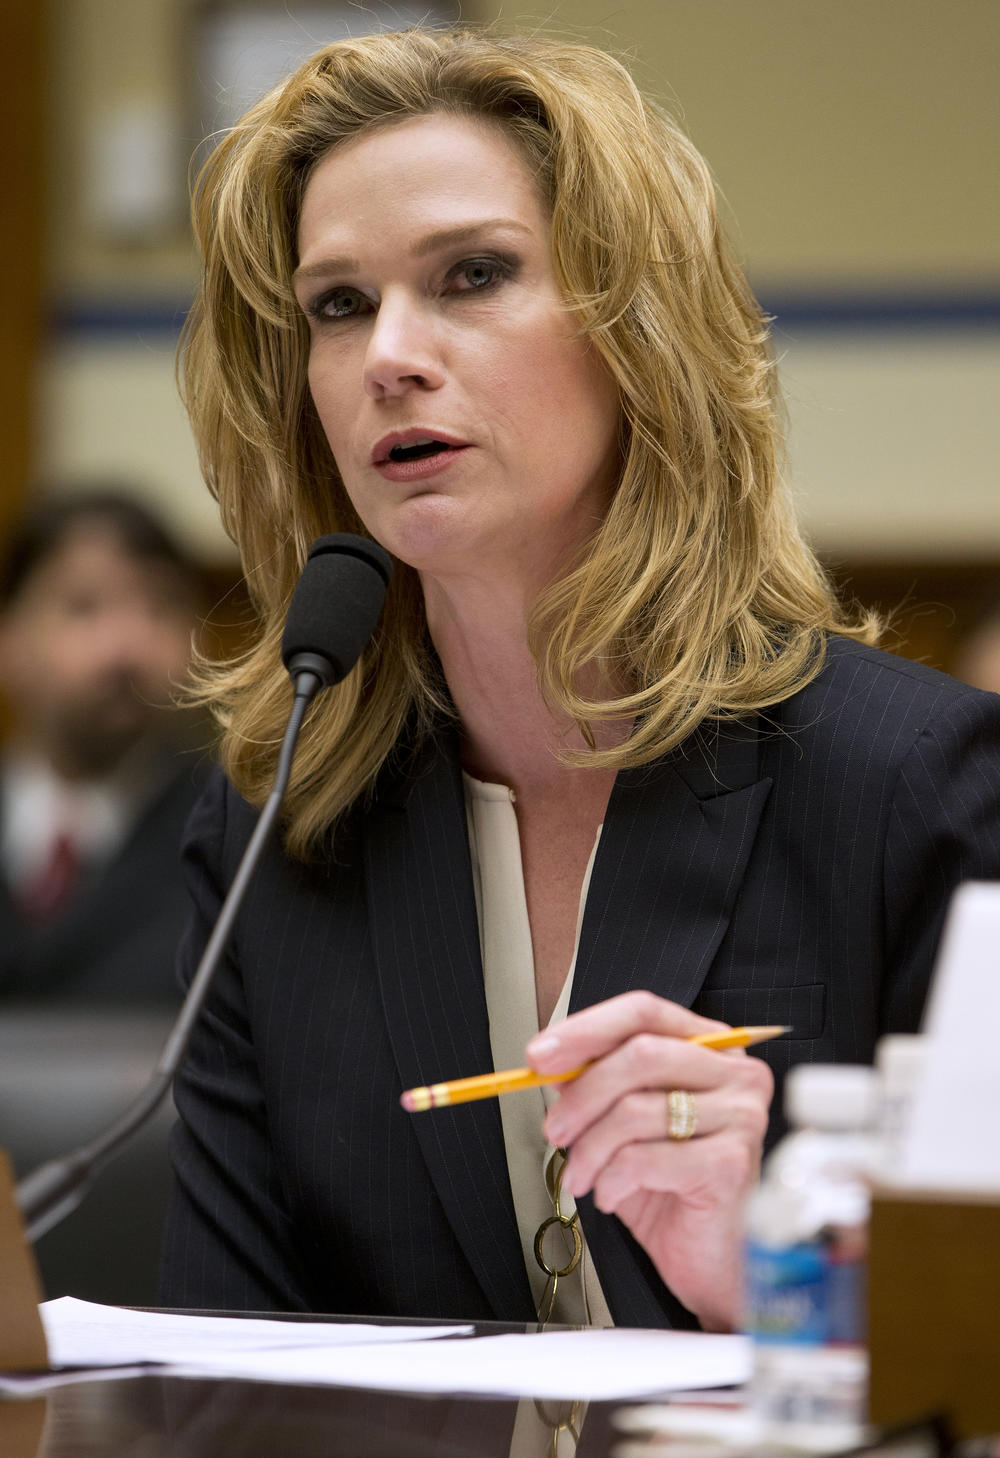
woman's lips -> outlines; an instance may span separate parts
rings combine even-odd
[[[467,450],[467,446],[445,446],[433,453],[408,460],[395,460],[388,456],[373,463],[377,471],[386,479],[394,482],[405,483],[427,479],[445,470]]]

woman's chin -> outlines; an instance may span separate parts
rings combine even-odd
[[[462,503],[444,494],[425,492],[411,498],[370,523],[371,534],[396,557],[422,573],[451,572],[473,569],[482,556],[485,545],[482,520],[475,517],[469,503]]]

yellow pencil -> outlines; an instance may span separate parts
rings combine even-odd
[[[565,1072],[541,1074],[528,1067],[514,1069],[454,1080],[407,1090],[401,1096],[400,1102],[407,1111],[416,1112],[500,1095],[517,1090],[573,1080],[584,1071],[586,1065]],[[788,1026],[770,1025],[763,1026],[739,1027],[696,1035],[685,1041],[716,1050],[750,1046],[776,1037],[792,1030]]]

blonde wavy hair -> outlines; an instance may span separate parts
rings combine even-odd
[[[181,384],[210,488],[241,557],[260,625],[252,646],[234,662],[200,665],[200,692],[223,723],[223,765],[241,793],[259,803],[269,788],[291,694],[279,651],[284,616],[311,539],[333,530],[361,531],[311,401],[307,383],[308,331],[292,289],[299,210],[314,163],[348,137],[405,118],[439,112],[491,119],[519,146],[550,209],[554,266],[565,300],[617,383],[621,405],[621,477],[607,516],[582,558],[543,594],[533,613],[530,642],[549,704],[578,723],[590,744],[595,720],[634,718],[634,728],[619,747],[567,755],[567,761],[617,769],[650,761],[679,744],[704,720],[745,714],[789,697],[819,671],[828,630],[873,641],[874,620],[842,616],[822,571],[799,533],[781,480],[779,410],[766,322],[721,232],[709,170],[674,122],[640,94],[623,65],[596,49],[547,37],[514,37],[451,29],[374,35],[329,44],[256,105],[219,145],[200,174],[193,214],[204,265],[202,285],[182,341]],[[399,563],[377,633],[356,670],[314,705],[303,732],[287,803],[287,846],[308,858],[340,814],[368,791],[405,729],[419,740],[450,706],[427,632],[419,580]],[[582,690],[584,665],[603,660],[623,691],[612,700],[592,701]]]

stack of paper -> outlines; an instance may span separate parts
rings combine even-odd
[[[166,1374],[195,1377],[213,1376],[299,1384],[363,1387],[406,1392],[476,1394],[561,1399],[619,1399],[743,1383],[750,1374],[750,1346],[744,1337],[616,1328],[489,1336],[467,1340],[471,1326],[386,1326],[358,1323],[325,1323],[179,1315],[130,1311],[63,1298],[41,1307],[53,1373],[0,1377],[0,1392],[23,1392],[93,1375],[127,1376],[148,1372],[150,1363]]]

